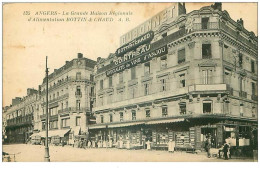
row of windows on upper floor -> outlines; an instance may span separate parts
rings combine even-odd
[[[204,100],[202,103],[202,113],[205,114],[213,114],[213,101],[209,100]],[[184,115],[190,113],[187,111],[186,102],[180,102],[179,105],[179,115]],[[161,107],[161,117],[167,117],[168,115],[168,107],[169,106],[165,105]],[[229,107],[230,103],[224,103],[224,113],[229,115],[230,111]],[[136,110],[132,110],[131,113],[131,118],[132,120],[136,120],[137,119],[137,115]],[[145,118],[151,118],[151,110],[149,109],[145,109]],[[241,103],[239,107],[240,115],[241,116],[245,115],[244,114],[244,105]],[[120,120],[120,121],[124,121],[124,112],[119,112]],[[113,119],[113,113],[109,114],[109,122],[114,122]],[[100,123],[104,123],[105,119],[104,120],[104,115],[101,115],[100,118]],[[252,117],[255,117],[256,112],[254,107],[253,109],[252,107]]]
[[[69,120],[72,120],[69,118],[63,118],[65,119],[61,119],[60,124],[61,128],[66,128],[70,127],[69,122]],[[49,125],[49,129],[58,129],[58,122],[57,120],[55,121],[50,121]],[[76,116],[75,122],[75,126],[80,126],[81,122],[81,118],[80,116]],[[44,120],[42,123],[42,130],[45,130],[46,128],[46,123]]]
[[[211,58],[211,44],[202,44],[202,58],[205,59]],[[180,64],[186,61],[186,59],[185,48],[178,50],[178,64]],[[161,70],[167,68],[167,55],[165,55],[161,57],[160,64]],[[151,71],[151,64],[152,63],[148,62],[144,64],[144,75],[149,75]],[[132,67],[131,70],[131,80],[136,79],[137,76],[136,71],[136,67]],[[241,53],[239,53],[239,58],[238,63],[241,68],[243,67],[243,54]],[[124,77],[123,79],[124,73],[125,72],[120,72],[119,75],[119,84],[124,82]],[[108,87],[112,87],[113,85],[113,76],[110,76],[108,80]],[[255,61],[253,60],[251,60],[251,72],[254,73],[255,73]],[[99,82],[99,88],[100,90],[104,89],[104,81],[102,78]]]

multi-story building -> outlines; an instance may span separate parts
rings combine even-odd
[[[12,100],[12,105],[6,109],[3,113],[4,119],[4,123],[6,120],[5,131],[5,136],[6,134],[5,142],[12,143],[23,143],[27,141],[32,133],[33,133],[33,124],[35,115],[36,102],[38,99],[38,91],[34,89],[28,88],[27,91],[27,96],[23,97],[24,98],[16,97],[16,98]]]
[[[94,108],[97,124],[88,126],[93,140],[112,140],[114,144],[121,140],[125,144],[130,142],[131,146],[143,145],[148,140],[152,142],[153,147],[165,147],[170,139],[174,141],[176,148],[189,148],[202,149],[207,135],[211,135],[213,148],[223,144],[224,140],[228,138],[232,146],[253,146],[257,140],[253,134],[257,129],[257,63],[257,38],[253,32],[249,32],[244,28],[242,19],[235,21],[231,19],[227,11],[222,11],[222,3],[217,3],[186,14],[185,4],[174,3],[173,6],[161,12],[124,35],[120,39],[121,46],[114,54],[110,54],[107,58],[98,58],[95,77],[96,87],[96,103]]]
[[[66,61],[65,65],[58,69],[55,69],[53,73],[49,75],[48,82],[48,91],[49,113],[49,132],[48,136],[53,137],[60,136],[57,138],[64,137],[67,142],[72,142],[75,135],[83,134],[84,133],[88,133],[87,128],[86,128],[91,119],[93,118],[91,113],[93,104],[94,90],[94,77],[93,73],[96,62],[87,58],[83,57],[84,54],[78,53],[78,57],[70,61]],[[34,127],[35,132],[32,136],[40,135],[41,137],[45,137],[46,125],[46,78],[44,78],[43,83],[39,86],[40,96],[39,100],[37,103],[35,124]]]

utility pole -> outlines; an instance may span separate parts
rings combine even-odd
[[[46,132],[45,147],[45,152],[44,161],[46,162],[50,162],[49,150],[48,141],[48,72],[47,61],[48,57],[46,55],[46,72],[45,70],[46,74],[46,126],[45,124],[46,128]]]

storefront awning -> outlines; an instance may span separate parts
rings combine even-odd
[[[146,124],[149,124],[147,125],[152,124],[158,124],[167,123],[182,122],[186,120],[183,118],[178,118],[176,119],[171,119],[157,120],[146,122]]]
[[[114,124],[108,125],[108,128],[123,127],[131,126],[145,124],[144,122],[132,122],[130,123],[124,123]]]
[[[99,129],[106,128],[106,125],[89,125],[88,128],[91,129]]]
[[[70,130],[71,129],[62,129],[64,130],[60,130],[48,131],[48,137],[57,136],[64,137],[64,135],[68,133]],[[30,137],[38,135],[42,137],[46,137],[46,131],[41,131],[41,132],[33,134],[34,135],[30,135],[32,136]]]

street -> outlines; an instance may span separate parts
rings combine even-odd
[[[141,150],[131,150],[111,148],[92,148],[88,149],[74,148],[70,146],[50,146],[50,158],[51,162],[253,162],[253,159],[248,158],[246,159],[238,158],[226,160],[221,159],[217,158],[207,158],[206,153],[204,152],[198,154],[194,154],[183,152],[177,151],[179,152],[170,153],[166,151],[159,151],[151,150],[153,151]],[[44,146],[38,145],[14,144],[12,145],[3,145],[3,152],[11,154],[15,154],[15,162],[44,162]],[[13,156],[11,156],[12,160],[13,162]]]

